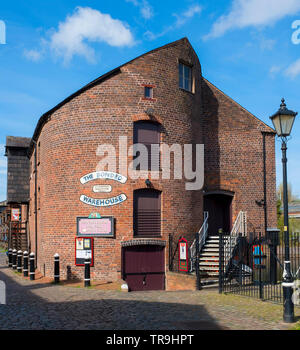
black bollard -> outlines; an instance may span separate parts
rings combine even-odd
[[[21,273],[22,271],[22,252],[20,249],[17,253],[17,272]]]
[[[25,251],[23,257],[23,273],[24,277],[28,277],[28,253],[29,252]]]
[[[9,248],[8,253],[8,266],[11,267],[12,267],[12,250],[13,249]]]
[[[57,252],[54,256],[54,283],[59,283],[60,279],[60,275],[59,260],[59,255]]]
[[[89,287],[90,285],[90,260],[89,258],[85,258],[85,266],[84,283],[84,287]]]
[[[17,250],[15,249],[13,249],[12,254],[12,266],[15,271],[17,267]]]
[[[30,280],[35,280],[35,255],[33,252],[31,253],[30,254],[29,260],[30,264],[30,273],[29,271],[30,276]]]

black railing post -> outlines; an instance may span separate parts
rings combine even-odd
[[[13,249],[12,254],[12,267],[15,271],[17,267],[17,250],[15,249]]]
[[[30,253],[30,258],[29,256],[30,264],[30,280],[35,280],[35,255],[32,251],[32,253]]]
[[[12,250],[13,249],[9,248],[8,253],[8,266],[11,267],[12,267]]]
[[[54,283],[59,283],[60,279],[60,274],[59,259],[59,255],[57,252],[54,256]]]
[[[243,234],[239,233],[238,242],[238,271],[239,275],[238,276],[240,291],[243,284],[243,275],[242,264],[243,266],[242,259],[242,235]]]
[[[199,232],[197,232],[196,235],[196,243],[195,241],[196,249],[195,263],[196,279],[196,284],[197,290],[201,290],[201,280],[200,271],[199,254],[199,241],[200,237],[199,236]]]
[[[173,271],[173,259],[172,261],[173,253],[173,238],[171,234],[169,236],[169,271]]]
[[[21,273],[22,271],[22,255],[23,255],[21,250],[20,249],[17,253],[17,272]]]
[[[279,241],[279,234],[280,230],[275,228],[276,229],[267,229],[267,238],[269,242],[270,255],[269,260],[270,267],[269,274],[269,279],[271,284],[276,284],[277,282],[277,248]]]
[[[259,298],[262,299],[263,299],[263,291],[262,274],[262,244],[261,231],[259,234]]]
[[[218,232],[219,234],[219,293],[221,294],[223,291],[224,275],[223,277],[224,272],[223,259],[224,246],[223,241],[223,230],[221,229],[220,228]]]
[[[23,254],[23,273],[24,277],[28,277],[28,262],[29,256],[28,258],[28,253],[26,250]]]
[[[89,287],[90,285],[90,260],[89,258],[85,258],[85,263],[84,280],[84,287]]]

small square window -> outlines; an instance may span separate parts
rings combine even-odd
[[[153,97],[153,89],[152,87],[148,87],[146,86],[144,90],[144,97],[147,98],[148,98],[152,99]]]
[[[179,87],[185,90],[192,92],[192,69],[191,67],[181,63],[179,63]]]

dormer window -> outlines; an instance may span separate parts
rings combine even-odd
[[[179,63],[179,87],[182,89],[192,92],[193,85],[192,82],[192,67],[182,63]]]

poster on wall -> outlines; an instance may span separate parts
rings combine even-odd
[[[12,208],[11,211],[11,221],[20,221],[20,209],[18,208]]]
[[[93,242],[93,238],[89,237],[76,237],[75,240],[75,265],[78,266],[84,266],[86,257],[87,258],[89,258],[91,262],[90,266],[94,266],[94,261]]]
[[[114,217],[110,216],[103,216],[100,218],[78,217],[77,218],[77,236],[103,237],[114,237]]]
[[[188,249],[187,240],[184,239],[184,238],[180,238],[178,242],[179,259],[178,266],[179,271],[187,272],[188,270]]]

